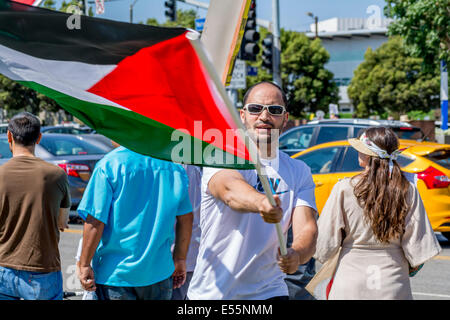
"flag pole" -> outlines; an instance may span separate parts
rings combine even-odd
[[[239,129],[238,133],[246,146],[254,163],[257,174],[262,184],[265,194],[272,206],[277,206],[274,198],[268,179],[259,160],[259,155],[255,143],[250,139],[246,139],[246,136],[243,134],[246,130],[235,108],[232,104],[224,88],[224,86],[221,82],[213,65],[207,56],[199,39],[198,33],[194,32],[189,32],[187,36],[202,61],[217,89],[227,108],[231,115],[233,120]],[[279,222],[275,224],[281,255],[287,255],[286,241],[283,233],[281,224]]]

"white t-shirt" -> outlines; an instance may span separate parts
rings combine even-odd
[[[189,196],[193,210],[193,224],[192,233],[187,256],[186,264],[187,272],[193,272],[195,267],[198,251],[200,239],[201,231],[199,224],[200,214],[201,190],[201,186],[202,170],[200,167],[192,165],[183,165],[184,169],[185,169],[188,176],[189,182],[189,189],[188,187]]]
[[[258,213],[244,213],[236,212],[219,200],[213,197],[207,187],[209,181],[213,175],[223,169],[204,168],[202,180],[202,197],[200,218],[201,236],[199,252],[196,267],[189,287],[188,298],[192,300],[202,300],[217,299],[234,300],[267,299],[272,297],[288,295],[288,290],[284,280],[285,274],[279,269],[276,258],[279,245],[275,225],[266,223]],[[273,188],[274,194],[279,195],[284,213],[281,223],[285,238],[291,223],[291,216],[294,208],[298,206],[308,206],[316,210],[314,191],[315,186],[308,166],[303,161],[292,159],[284,152],[280,152],[273,161],[262,161],[266,168],[267,174]],[[248,183],[259,191],[264,192],[255,170],[239,170],[241,174]]]

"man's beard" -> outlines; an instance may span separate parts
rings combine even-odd
[[[261,121],[257,122],[251,127],[245,119],[244,124],[247,130],[249,137],[261,148],[269,145],[273,143],[277,143],[279,138],[280,132],[280,128],[275,128],[274,124],[270,122],[263,122]],[[272,128],[269,128],[265,131],[269,131],[269,134],[257,134],[257,130],[265,130],[256,128],[262,125],[268,125]]]

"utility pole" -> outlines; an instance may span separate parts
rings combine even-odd
[[[315,25],[315,39],[319,38],[318,37],[318,17],[316,16],[314,17]]]
[[[85,16],[88,16],[89,15],[88,8],[87,0],[83,0],[83,7]]]
[[[272,0],[272,10],[273,32],[273,81],[282,88],[281,72],[280,68],[281,62],[281,55],[280,57],[281,51],[280,33],[279,12],[279,0]]]
[[[133,0],[135,1],[131,4],[130,5],[130,23],[133,23],[133,10],[134,6],[138,0]]]
[[[319,38],[318,37],[318,16],[314,16],[314,14],[310,12],[307,12],[307,15],[314,19],[315,25],[315,39]]]

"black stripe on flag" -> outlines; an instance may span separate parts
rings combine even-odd
[[[0,44],[7,47],[38,58],[63,61],[74,61],[95,64],[116,64],[128,56],[132,55],[141,49],[178,36],[187,31],[183,28],[168,28],[126,23],[81,15],[80,29],[71,30],[66,26],[71,14],[40,8],[33,7],[5,0],[0,0]]]

